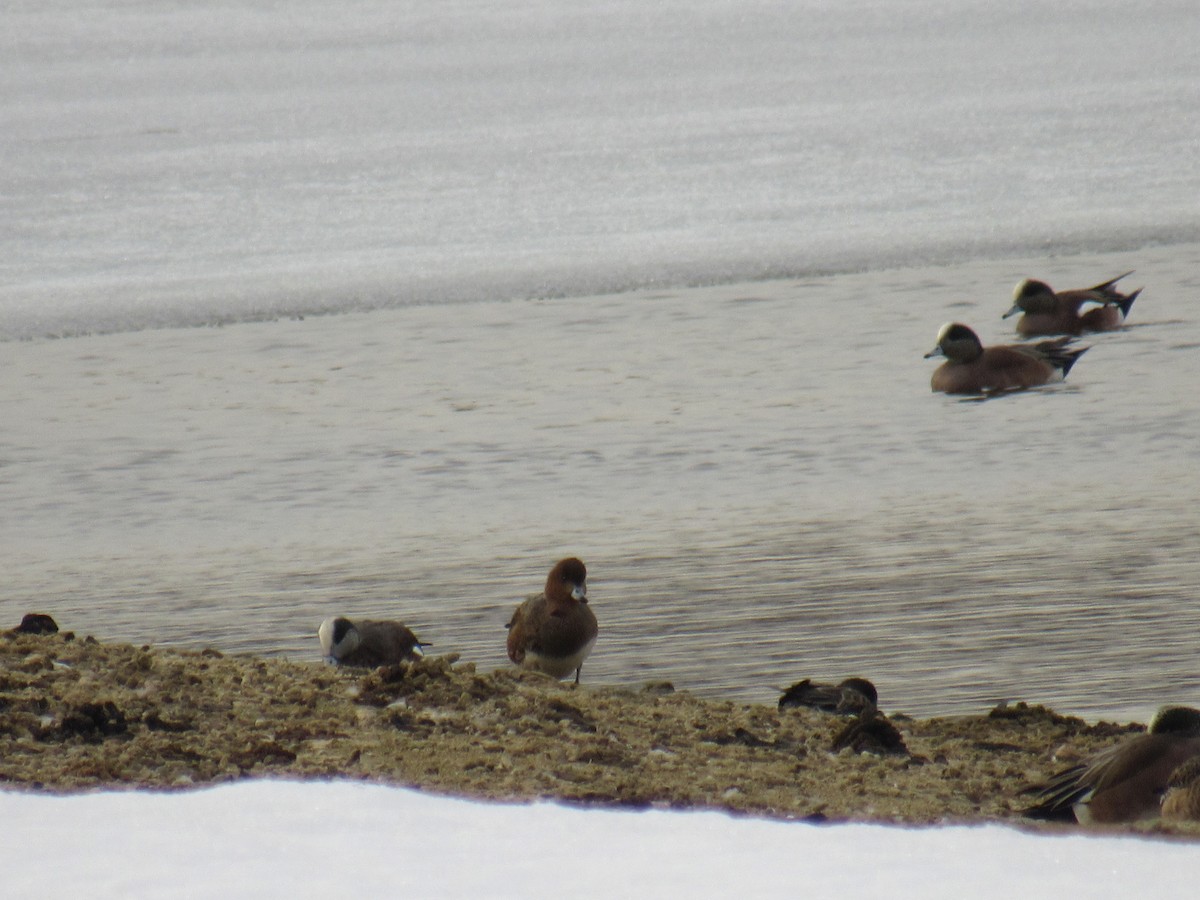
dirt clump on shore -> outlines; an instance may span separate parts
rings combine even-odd
[[[511,668],[484,673],[450,655],[372,670],[339,669],[323,664],[104,643],[72,634],[0,633],[0,786],[61,792],[105,788],[190,788],[249,777],[362,779],[464,796],[508,801],[541,799],[632,808],[708,808],[813,821],[864,821],[915,824],[1016,821],[1028,800],[1020,791],[1142,727],[1102,723],[1095,725],[1023,703],[981,715],[918,720],[892,715],[882,744],[872,739],[870,723],[802,708],[785,709],[702,698],[661,683],[631,687],[572,685]]]

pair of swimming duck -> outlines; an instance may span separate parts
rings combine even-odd
[[[598,633],[597,619],[587,603],[586,568],[581,560],[573,557],[561,560],[550,571],[543,591],[529,597],[517,607],[508,624],[507,654],[514,663],[524,668],[543,672],[561,679],[574,672],[577,684],[583,662],[592,650]],[[403,622],[368,620],[353,621],[344,617],[327,618],[317,631],[324,655],[343,665],[371,667],[394,664],[422,655],[423,644]]]
[[[1056,339],[1025,345],[1005,345],[984,347],[974,331],[962,323],[948,323],[939,330],[936,348],[925,357],[943,356],[948,360],[932,373],[931,385],[934,392],[980,394],[1029,388],[1064,379],[1076,361],[1088,348],[1069,347],[1074,337],[1084,332],[1110,331],[1121,327],[1141,289],[1125,295],[1115,285],[1133,272],[1127,272],[1090,288],[1057,292],[1041,280],[1023,279],[1014,290],[1014,304],[1001,318],[1023,313],[1016,326],[1021,336],[1064,335]]]

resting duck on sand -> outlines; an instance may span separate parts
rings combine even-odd
[[[340,665],[367,667],[390,665],[422,656],[422,643],[409,628],[399,621],[353,620],[343,617],[331,617],[322,622],[318,632],[323,654]]]

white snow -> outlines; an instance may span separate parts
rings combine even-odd
[[[10,838],[0,844],[5,896],[117,898],[364,897],[815,897],[898,898],[1193,897],[1200,846],[1125,836],[1039,836],[1005,826],[905,828],[865,825],[815,825],[701,812],[582,809],[547,803],[516,805],[476,802],[363,783],[249,781],[191,792],[94,794],[66,797],[0,793],[0,816],[10,824]]]

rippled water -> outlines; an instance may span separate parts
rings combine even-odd
[[[551,563],[570,552],[584,558],[602,635],[583,675],[592,684],[664,679],[704,693],[768,703],[792,679],[865,675],[878,683],[885,708],[927,714],[980,710],[1000,699],[1040,701],[1080,714],[1143,717],[1164,700],[1199,703],[1200,466],[1200,330],[1195,313],[1200,246],[1184,245],[1102,256],[1002,261],[689,290],[556,300],[433,306],[204,329],[175,329],[4,345],[5,427],[0,435],[0,560],[7,577],[0,612],[6,622],[33,608],[53,613],[64,627],[110,639],[280,654],[317,661],[316,624],[328,613],[401,616],[440,652],[458,651],[484,668],[503,665],[504,621],[521,595],[539,588]],[[928,351],[940,324],[951,317],[974,325],[986,342],[1012,337],[1001,317],[1016,279],[1033,274],[1065,288],[1089,284],[1134,267],[1129,286],[1146,285],[1124,332],[1097,336],[1065,385],[982,403],[930,394]]]

